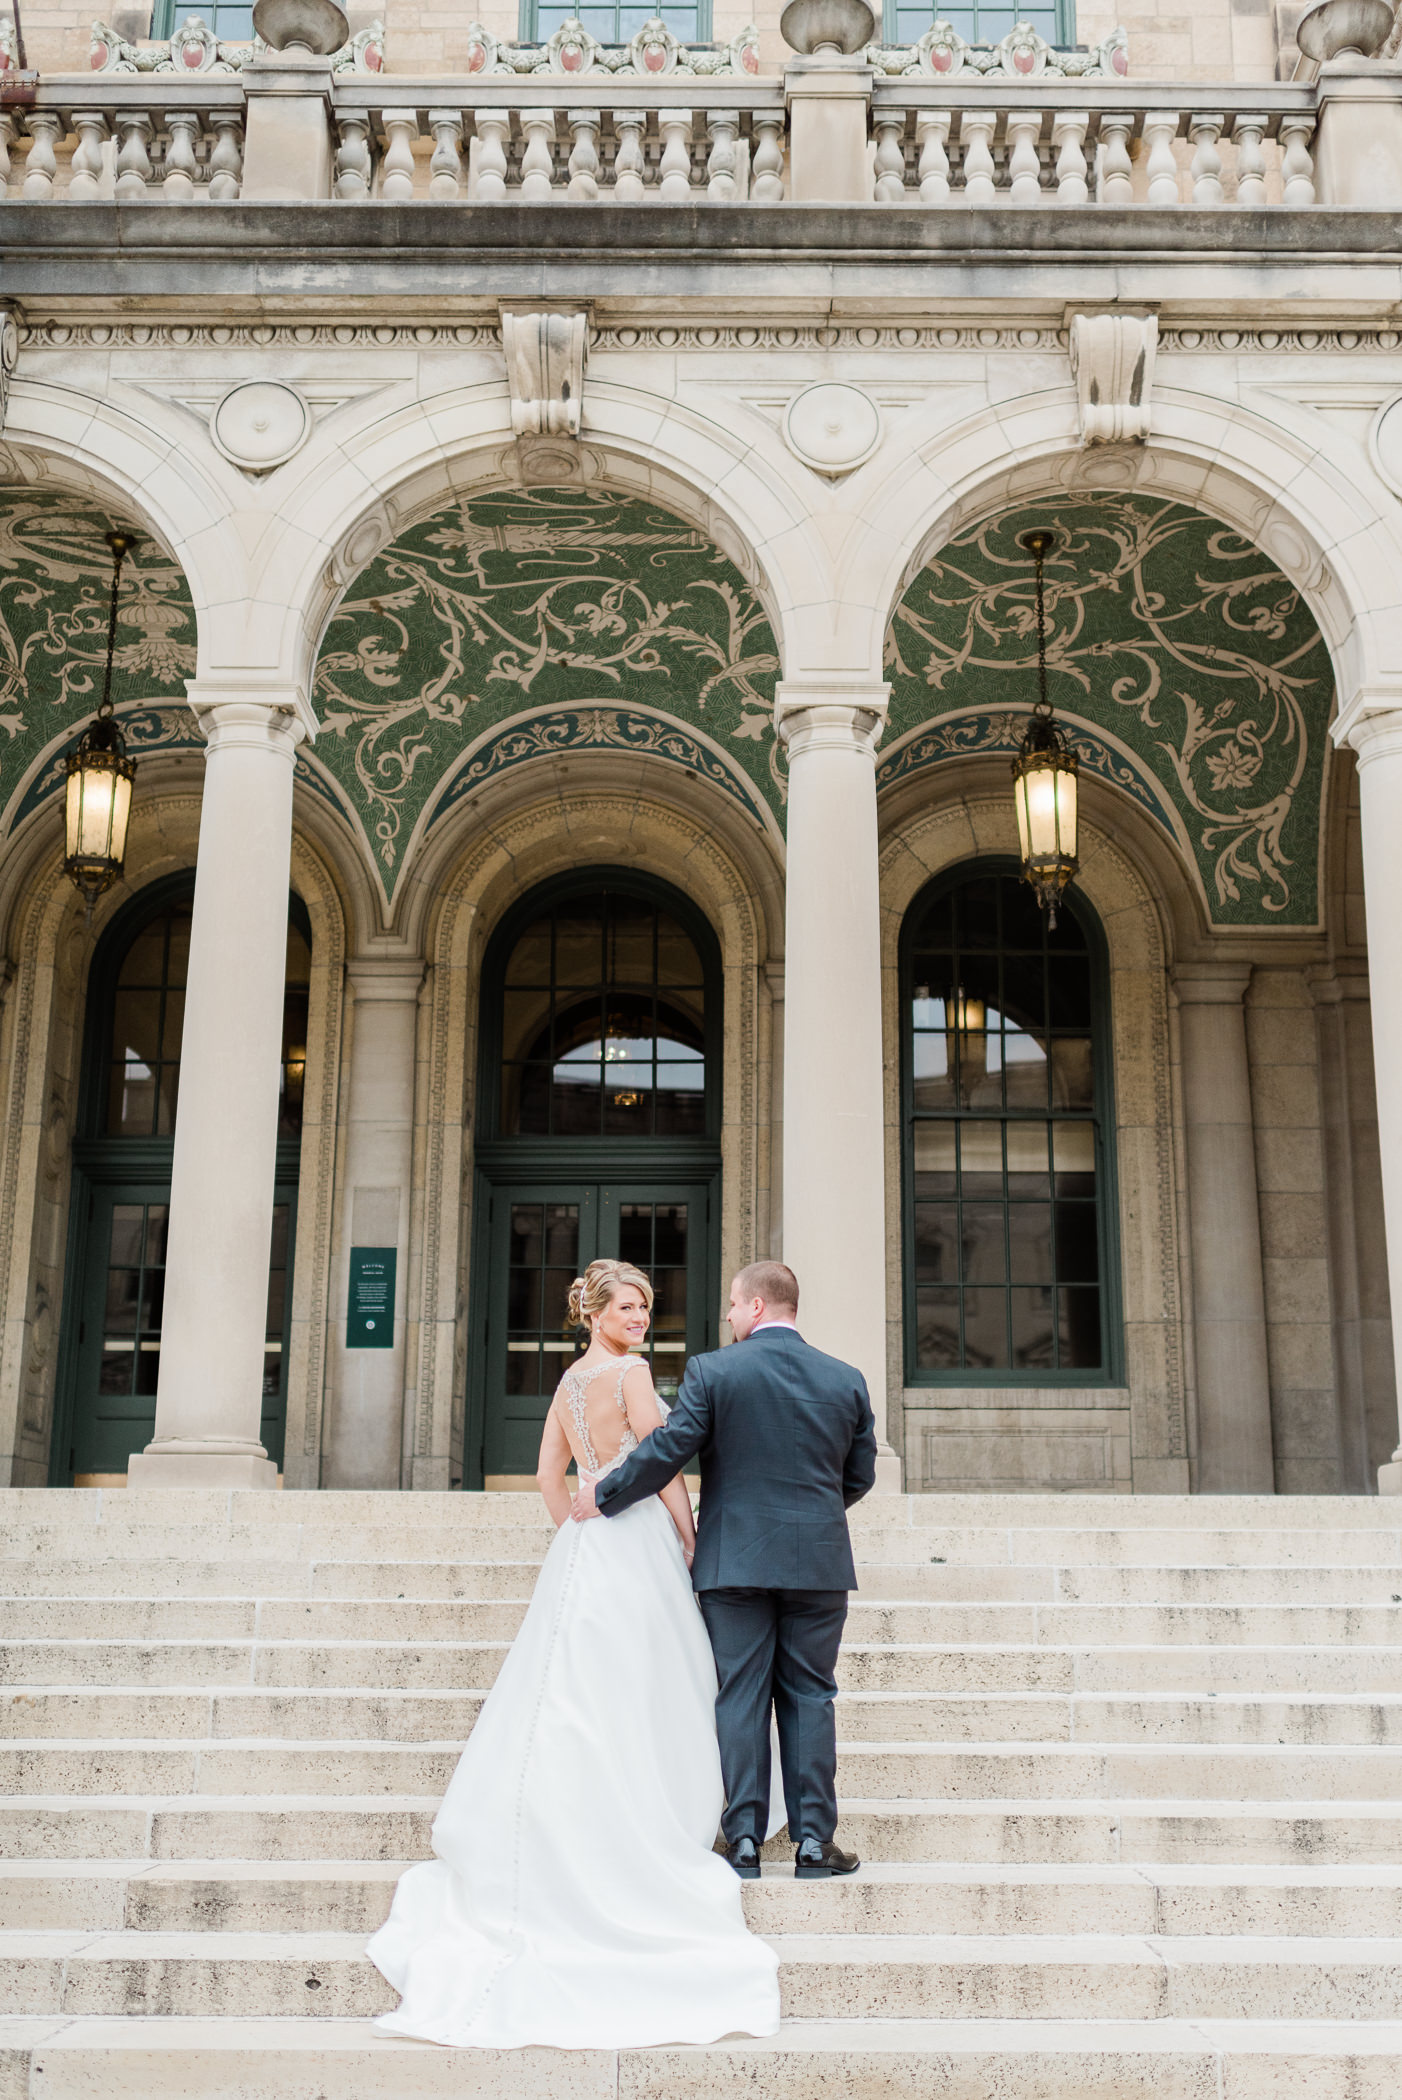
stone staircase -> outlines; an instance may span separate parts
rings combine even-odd
[[[785,1847],[745,1897],[751,1922],[781,1949],[785,2027],[778,2041],[631,2052],[483,2054],[374,2040],[366,2020],[394,1997],[361,1955],[404,1862],[425,1855],[437,1800],[523,1610],[550,1530],[534,1497],[19,1491],[0,1493],[0,2099],[385,2100],[509,2094],[513,2100],[909,2100],[1393,2100],[1402,2087],[1402,1505],[1386,1501],[973,1496],[873,1498],[854,1514],[861,1585],[849,1622],[840,1708],[842,1831],[868,1862],[851,1883],[794,1883]]]

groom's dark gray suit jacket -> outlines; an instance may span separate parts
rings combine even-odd
[[[859,1371],[809,1346],[793,1328],[774,1325],[730,1347],[690,1359],[671,1418],[596,1487],[597,1508],[611,1517],[660,1490],[699,1454],[701,1493],[693,1582],[696,1589],[747,1588],[830,1591],[857,1587],[845,1510],[873,1488],[877,1440],[867,1387]]]

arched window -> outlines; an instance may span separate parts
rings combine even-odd
[[[152,885],[115,917],[99,945],[90,976],[79,1137],[75,1140],[70,1232],[51,1477],[55,1482],[124,1476],[129,1455],[151,1439],[158,1377],[172,1162],[193,899],[192,874]],[[270,1253],[262,1434],[270,1455],[280,1462],[286,1395],[286,1363],[311,961],[310,924],[295,895],[289,902],[276,1192]]]
[[[533,1471],[541,1423],[561,1374],[586,1339],[565,1319],[569,1281],[596,1255],[636,1262],[652,1279],[657,1296],[647,1354],[663,1396],[675,1395],[689,1354],[714,1345],[719,1178],[721,985],[719,951],[712,930],[687,899],[668,887],[622,871],[597,870],[550,883],[522,901],[497,930],[483,964],[483,1109],[475,1241],[467,1485],[523,1480]]]
[[[983,863],[932,883],[909,909],[902,940],[906,1353],[910,1383],[1094,1383],[1114,1376],[1118,1352],[1109,1131],[1109,1055],[1103,947],[1095,922],[1073,889],[1051,931],[1030,889],[1011,869]]]

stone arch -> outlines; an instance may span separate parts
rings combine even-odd
[[[935,551],[966,525],[1036,499],[1095,489],[1139,490],[1202,510],[1259,545],[1302,593],[1329,647],[1340,695],[1402,676],[1402,608],[1396,604],[1395,576],[1402,558],[1402,528],[1374,475],[1351,475],[1324,455],[1306,432],[1233,402],[1161,385],[1155,389],[1153,438],[1143,447],[1080,448],[1073,391],[1060,387],[981,410],[966,421],[914,444],[879,494],[868,500],[842,581],[853,618],[866,607],[869,662],[879,661],[887,622],[908,583]]]
[[[91,962],[113,917],[155,881],[196,866],[201,797],[168,769],[134,805],[124,880],[96,902],[90,922],[77,892],[63,873],[61,845],[31,824],[6,893],[7,952],[13,968],[0,1017],[0,1095],[6,1119],[0,1137],[0,1283],[5,1318],[0,1343],[0,1422],[15,1484],[47,1484],[59,1323],[66,1279],[68,1205]],[[306,1091],[289,1374],[288,1485],[316,1485],[315,1478],[293,1478],[294,1421],[301,1396],[319,1394],[325,1343],[345,940],[345,914],[326,860],[303,837],[295,836],[291,884],[307,907],[314,935]],[[309,1432],[299,1421],[295,1434],[304,1445]]]
[[[1228,932],[1316,927],[1322,914],[1320,815],[1330,760],[1334,683],[1328,648],[1303,594],[1256,542],[1202,510],[1138,487],[1080,489],[979,512],[952,534],[909,584],[893,613],[885,648],[892,709],[879,767],[886,782],[979,751],[1013,752],[1038,689],[1032,570],[1017,534],[1046,523],[1059,535],[1046,565],[1049,692],[1081,758],[1082,770],[1156,821],[1195,880],[1206,922]]]
[[[686,808],[648,792],[627,793],[595,776],[592,783],[543,785],[461,833],[457,860],[440,880],[437,904],[424,938],[430,973],[425,1020],[425,1167],[411,1234],[419,1255],[410,1289],[419,1331],[413,1486],[448,1487],[460,1472],[465,1384],[464,1267],[472,1229],[472,1151],[481,964],[491,933],[515,900],[554,874],[593,863],[621,863],[660,877],[685,891],[709,920],[721,945],[726,1019],[722,1088],[722,1261],[739,1266],[768,1241],[771,1183],[769,1151],[773,1016],[762,968],[771,955],[768,905],[776,885],[754,850],[746,857],[708,822],[706,806]]]
[[[251,656],[243,613],[247,598],[248,561],[232,515],[238,508],[237,471],[224,466],[212,449],[190,447],[177,415],[147,397],[136,412],[110,397],[21,376],[12,383],[7,405],[0,471],[10,488],[64,491],[89,500],[117,521],[130,517],[182,570],[194,611],[202,662],[248,666]]]
[[[787,782],[772,716],[779,653],[766,614],[744,575],[709,536],[662,506],[594,488],[504,489],[498,486],[428,510],[370,557],[330,614],[311,695],[324,724],[307,775],[325,783],[361,836],[391,918],[409,867],[460,801],[535,759],[606,750],[623,769],[646,756],[717,788],[775,840],[780,837]]]
[[[1186,1339],[1185,1276],[1179,1217],[1181,1123],[1173,1079],[1166,967],[1170,951],[1153,890],[1124,844],[1094,823],[1086,825],[1079,887],[1099,918],[1109,950],[1122,1287],[1127,1393],[1106,1388],[1105,1398],[1128,1416],[1134,1491],[1188,1491],[1192,1400]],[[901,1185],[899,942],[906,911],[930,878],[960,864],[995,855],[1017,857],[1016,825],[1010,796],[972,793],[910,815],[884,839],[881,856],[881,934],[886,1090],[888,1244],[900,1249]],[[892,1390],[903,1388],[902,1276],[899,1256],[888,1263],[888,1358]],[[918,1451],[908,1449],[908,1485],[923,1483]]]
[[[493,376],[384,411],[368,403],[364,417],[340,416],[336,435],[314,438],[261,547],[250,588],[263,620],[279,632],[275,655],[284,675],[307,688],[326,623],[352,577],[400,532],[434,509],[494,488],[565,486],[609,490],[671,510],[715,542],[746,578],[770,617],[786,665],[814,643],[816,617],[833,603],[831,556],[813,518],[795,464],[777,444],[759,458],[748,439],[688,405],[624,383],[591,377],[586,397],[584,437],[573,457],[574,478],[562,484],[557,453],[542,480],[529,451],[512,440],[505,383]]]

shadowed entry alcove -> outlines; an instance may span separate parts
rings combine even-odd
[[[483,1114],[477,1151],[466,1485],[506,1486],[533,1479],[541,1426],[560,1375],[585,1344],[565,1318],[569,1282],[594,1257],[611,1256],[635,1262],[652,1277],[657,1294],[648,1355],[662,1396],[674,1397],[689,1356],[716,1344],[720,1167],[721,961],[714,931],[678,890],[631,872],[595,868],[554,880],[524,897],[497,929],[484,959],[482,1059],[479,1092]]]

